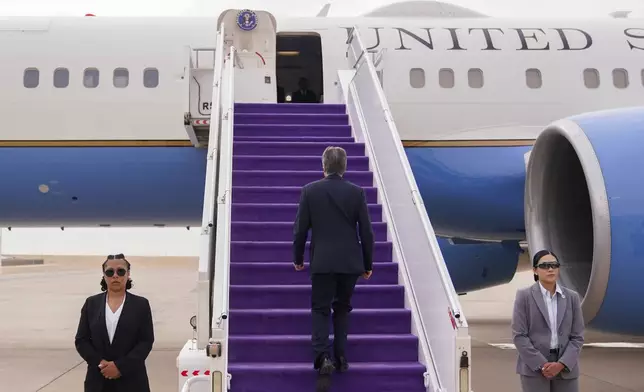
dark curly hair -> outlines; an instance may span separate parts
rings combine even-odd
[[[108,256],[102,265],[102,271],[105,272],[106,265],[109,260],[125,260],[127,270],[130,271],[132,266],[122,253],[121,254],[111,255]],[[107,284],[105,280],[104,275],[100,280],[101,291],[107,291]],[[132,281],[129,277],[126,286],[126,290],[129,290],[134,286]]]
[[[544,257],[548,255],[549,255],[553,256],[558,262],[558,258],[553,252],[546,250],[541,250],[535,254],[533,258],[533,268],[536,268],[540,260]],[[534,273],[534,278],[535,282],[539,281],[538,275]]]

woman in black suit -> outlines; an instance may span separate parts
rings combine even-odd
[[[132,286],[130,275],[130,264],[122,254],[108,256],[102,267],[101,293],[87,298],[81,310],[81,315],[75,339],[75,345],[79,354],[87,363],[87,369],[84,392],[149,392],[150,390],[145,361],[153,346],[154,336],[151,308],[147,299],[127,292]]]

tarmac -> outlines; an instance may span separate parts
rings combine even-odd
[[[86,366],[76,351],[73,343],[81,307],[86,297],[99,292],[102,257],[64,256],[25,256],[20,257],[43,259],[43,264],[0,267],[0,379],[2,392],[82,392]],[[193,335],[189,320],[196,312],[196,294],[194,289],[197,276],[197,257],[130,257],[134,287],[132,292],[145,296],[150,300],[153,312],[156,339],[153,351],[147,361],[152,392],[178,392],[178,376],[176,366],[176,358],[181,348]],[[517,274],[509,284],[460,297],[464,313],[469,322],[472,339],[472,392],[520,392],[518,377],[515,373],[516,352],[511,345],[510,318],[516,289],[533,283],[530,271]],[[586,343],[581,356],[581,392],[644,392],[644,338],[612,335],[586,330]]]

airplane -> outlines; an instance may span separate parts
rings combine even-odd
[[[516,272],[531,268],[527,246],[551,235],[555,251],[570,263],[561,271],[564,282],[580,292],[588,325],[614,333],[644,334],[644,305],[626,300],[644,294],[638,278],[644,275],[644,264],[636,256],[642,234],[637,173],[643,162],[633,151],[638,149],[641,111],[624,109],[641,105],[644,82],[644,31],[636,19],[613,18],[579,19],[492,18],[453,8],[444,16],[416,9],[415,18],[401,11],[402,3],[370,16],[332,19],[323,9],[318,17],[277,18],[277,48],[266,48],[276,54],[276,84],[289,92],[297,90],[298,79],[305,76],[322,103],[339,103],[337,70],[346,66],[346,42],[353,25],[358,27],[369,49],[379,54],[378,74],[457,293],[462,294],[510,282]],[[212,52],[193,53],[191,48],[214,48],[219,23],[212,17],[13,17],[0,19],[0,47],[7,61],[0,63],[0,178],[4,179],[0,200],[1,227],[197,226],[201,223],[207,152],[186,134],[186,115],[191,109],[191,99],[198,100],[197,112],[210,114],[209,89],[190,76],[190,60],[212,70]],[[601,161],[587,165],[592,149],[581,156],[579,140],[569,140],[550,125],[592,111],[597,121],[585,121],[588,130],[611,127],[614,134],[593,145]],[[597,204],[595,192],[608,192],[610,203],[625,202],[617,209]],[[553,136],[544,139],[537,155],[530,153],[546,127]],[[531,161],[545,177],[525,178]],[[537,200],[541,202],[539,210],[529,207]],[[538,222],[531,234],[529,222]],[[608,188],[618,182],[620,191]],[[632,177],[634,185],[622,185]]]

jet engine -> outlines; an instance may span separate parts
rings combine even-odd
[[[485,242],[463,239],[437,237],[438,242],[455,289],[458,294],[464,294],[508,283],[512,280],[516,272],[520,272],[526,269],[525,267],[530,265],[525,253],[518,241]]]
[[[526,172],[525,205],[526,234],[531,255],[542,249],[549,249],[557,255],[561,262],[560,280],[563,285],[578,292],[582,301],[582,312],[586,324],[596,329],[625,334],[641,334],[644,329],[644,259],[644,180],[644,106],[588,113],[560,120],[547,127],[538,137],[530,154]]]

